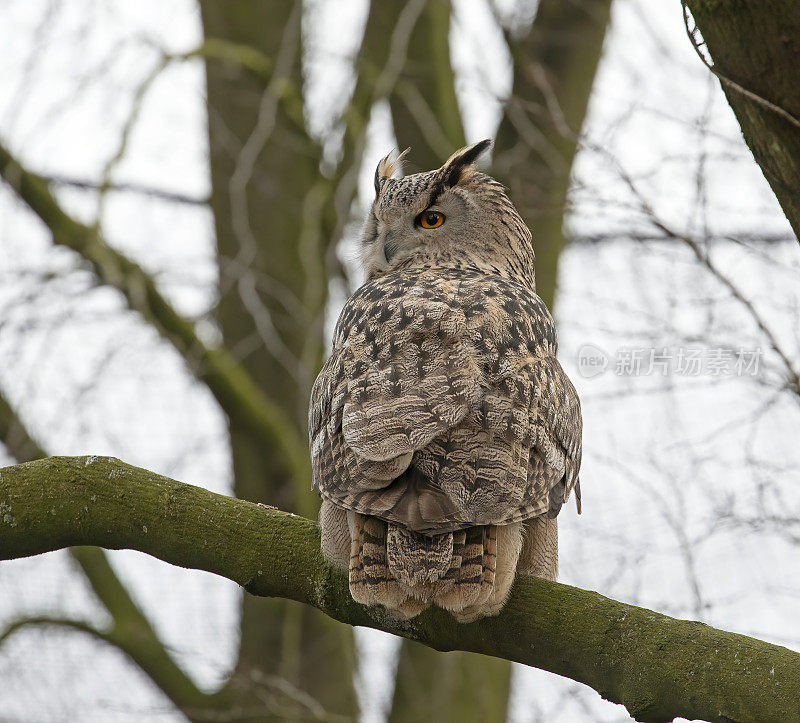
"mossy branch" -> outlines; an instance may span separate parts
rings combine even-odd
[[[639,720],[663,721],[679,716],[714,721],[797,720],[800,716],[800,655],[785,648],[690,621],[678,620],[577,588],[533,578],[521,578],[501,615],[462,626],[442,611],[429,611],[409,622],[392,621],[380,608],[366,608],[351,600],[345,575],[329,566],[320,555],[318,525],[297,516],[217,494],[105,457],[54,457],[0,470],[0,560],[24,557],[72,545],[92,545],[115,549],[136,549],[173,564],[212,572],[237,582],[252,594],[291,599],[313,606],[342,623],[372,627],[415,640],[435,649],[473,651],[534,666],[586,683],[607,699],[622,704]]]
[[[76,221],[63,211],[43,179],[23,167],[4,145],[0,142],[0,175],[51,231],[54,243],[67,247],[78,253],[92,268],[102,282],[121,291],[130,306],[155,326],[164,337],[183,355],[199,379],[205,383],[229,417],[241,420],[285,466],[294,480],[311,480],[306,444],[283,409],[267,397],[239,362],[223,347],[208,347],[198,338],[193,324],[178,313],[158,290],[154,281],[141,267],[107,244],[95,230]]]

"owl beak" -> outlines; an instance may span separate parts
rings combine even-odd
[[[400,249],[397,237],[390,232],[386,234],[383,246],[384,254],[386,261],[389,262],[394,258]]]

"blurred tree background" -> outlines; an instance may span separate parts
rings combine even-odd
[[[197,6],[203,37],[193,46],[147,44],[154,61],[127,92],[130,100],[112,147],[102,147],[99,174],[57,173],[28,159],[29,135],[13,143],[16,119],[0,129],[0,169],[14,197],[3,208],[36,215],[43,222],[58,270],[19,261],[13,273],[29,272],[32,284],[5,295],[5,334],[26,334],[12,316],[46,285],[71,298],[113,289],[112,312],[101,304],[92,310],[98,329],[105,314],[128,313],[177,351],[190,386],[200,385],[222,412],[217,432],[229,437],[231,487],[235,495],[309,516],[317,514],[305,452],[307,399],[325,352],[332,314],[359,279],[347,256],[365,207],[359,180],[375,166],[370,129],[379,115],[401,149],[410,146],[409,172],[437,167],[456,148],[473,139],[450,41],[463,31],[454,4],[446,0],[372,1],[362,10],[364,23],[334,30],[348,36],[349,91],[325,115],[323,131],[309,85],[310,19],[317,3],[252,0],[200,0]],[[505,184],[534,235],[539,293],[551,307],[569,303],[556,294],[561,253],[582,235],[592,241],[621,232],[608,198],[591,189],[601,223],[586,233],[570,225],[571,206],[588,188],[575,169],[581,150],[605,170],[619,164],[612,152],[581,139],[612,16],[612,0],[542,0],[482,7],[510,73],[508,92],[497,100],[496,138],[489,171]],[[70,554],[100,604],[92,613],[94,634],[122,650],[152,685],[190,720],[352,720],[359,717],[359,688],[368,674],[351,630],[297,603],[241,596],[235,661],[216,686],[200,685],[151,619],[130,580],[98,549],[73,549]],[[393,721],[503,721],[509,713],[512,664],[467,653],[440,654],[411,642],[401,643],[387,716]],[[127,158],[135,154],[150,96],[164,73],[196,63],[204,64],[208,194],[124,182]],[[180,258],[166,283],[155,271],[169,263],[169,236],[144,252],[125,245],[126,232],[105,220],[119,195],[182,207],[211,209],[214,271],[202,282],[207,298],[180,301]],[[19,360],[0,369],[0,435],[10,458],[23,461],[72,446],[35,421],[47,395],[31,407],[26,386],[12,376]],[[629,194],[619,207],[643,220],[621,233],[641,242],[657,229],[658,238],[695,251],[693,271],[720,279],[705,250],[714,233],[699,221],[689,234],[663,222],[631,176],[618,168],[616,184]],[[797,360],[750,316],[758,340],[766,340],[776,357],[777,377],[760,381],[772,390],[786,388]],[[95,368],[108,370],[121,339],[107,334]],[[42,16],[37,40],[46,45],[49,27],[65,2],[51,2]],[[715,498],[716,521],[747,525],[734,508]],[[67,405],[59,414],[62,426],[76,425],[83,411]],[[604,131],[625,125],[633,112],[621,106]],[[696,209],[706,202],[704,169],[697,170]],[[111,452],[131,460],[130,448],[107,435]],[[714,340],[714,325],[678,338]],[[145,359],[132,362],[143,374],[133,385],[148,385]],[[130,50],[121,44],[110,51],[124,63]],[[776,243],[792,238],[779,220]],[[797,256],[783,250],[780,264],[791,267]],[[765,255],[763,238],[752,240],[757,255]],[[20,98],[10,97],[4,112],[12,114]],[[127,221],[148,213],[152,206],[135,209]],[[694,612],[702,616],[704,603],[697,592]],[[697,294],[707,301],[715,295],[704,286]],[[22,76],[35,70],[35,50]],[[66,613],[60,625],[80,628]],[[693,546],[684,539],[683,554],[691,559]],[[190,482],[191,467],[178,467]],[[116,432],[126,437],[124,419]]]

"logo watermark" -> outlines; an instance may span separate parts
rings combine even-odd
[[[583,344],[578,351],[578,369],[580,374],[585,378],[592,378],[601,375],[608,369],[609,363],[609,356],[604,350],[593,344]]]
[[[744,349],[734,350],[726,348],[670,347],[653,348],[649,347],[622,347],[610,353],[590,342],[581,346],[578,351],[577,362],[579,374],[585,378],[594,378],[607,372],[628,377],[657,375],[666,376],[671,374],[689,377],[753,376],[757,376],[762,353],[761,349],[750,350]]]

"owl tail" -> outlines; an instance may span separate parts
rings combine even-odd
[[[486,526],[432,536],[414,532],[407,528],[372,517],[350,513],[352,538],[349,572],[350,591],[355,600],[367,605],[380,604],[390,609],[397,617],[410,618],[434,603],[455,613],[484,602],[495,590],[495,572],[498,549],[498,527]]]
[[[398,581],[389,568],[387,549],[388,526],[386,522],[374,517],[349,512],[348,516],[351,532],[351,550],[349,568],[349,585],[351,594],[354,600],[366,605],[380,604],[388,608],[395,617],[406,619],[413,617],[429,606],[429,602],[416,598]]]
[[[424,535],[397,524],[389,523],[387,532],[386,549],[389,570],[398,582],[407,587],[415,587],[422,583],[435,583],[448,572],[453,557],[454,541],[453,533],[446,533],[438,535]]]

